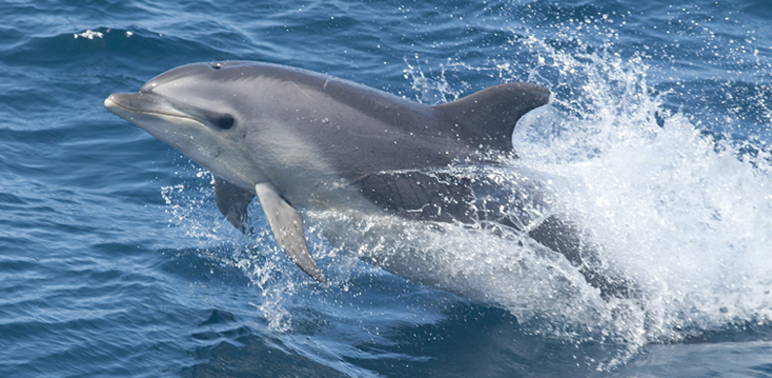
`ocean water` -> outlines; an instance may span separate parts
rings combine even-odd
[[[0,6],[0,371],[1,377],[412,377],[576,377],[772,377],[772,17],[769,0],[693,1],[681,6],[664,1],[236,1],[67,1],[4,1]],[[548,179],[553,197],[602,245],[602,258],[625,274],[642,294],[637,299],[604,301],[566,262],[537,253],[533,247],[474,227],[435,227],[386,218],[352,219],[333,213],[306,213],[310,247],[330,281],[316,284],[292,264],[277,246],[257,204],[251,205],[255,235],[243,236],[225,221],[215,206],[210,174],[178,152],[105,110],[101,102],[111,93],[134,91],[154,76],[184,63],[230,59],[267,61],[327,73],[427,104],[444,103],[498,83],[524,81],[540,84],[553,91],[551,104],[526,115],[516,127],[512,141],[518,156],[495,167],[473,167],[501,180],[513,180],[524,170]],[[478,296],[463,296],[391,275],[356,258],[373,254],[397,258],[408,253],[434,256],[437,275],[450,270],[462,278],[456,285]]]

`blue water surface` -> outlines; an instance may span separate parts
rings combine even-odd
[[[772,3],[767,0],[693,1],[681,6],[669,1],[238,1],[5,1],[0,7],[0,368],[1,377],[380,377],[628,376],[633,377],[772,376],[772,58]],[[463,269],[496,298],[489,301],[471,300],[394,276],[357,260],[352,252],[324,236],[330,222],[321,214],[309,222],[309,243],[331,282],[322,285],[305,277],[277,247],[257,204],[251,206],[256,235],[243,236],[223,220],[214,203],[211,175],[181,154],[105,110],[102,103],[110,93],[135,91],[153,76],[185,63],[234,59],[267,61],[330,74],[427,104],[443,103],[500,83],[526,80],[551,89],[552,104],[519,124],[512,141],[523,164],[568,182],[565,200],[606,247],[605,254],[642,288],[644,298],[634,303],[601,301],[591,287],[580,287],[581,297],[536,290],[563,282],[529,276],[504,284],[488,271],[500,255],[523,249],[472,230],[439,237],[434,230],[399,240],[397,247],[445,248],[451,256],[481,255]]]

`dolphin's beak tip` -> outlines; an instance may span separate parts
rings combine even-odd
[[[115,106],[115,102],[113,101],[114,97],[114,96],[112,93],[111,95],[107,97],[104,101],[104,106],[108,109],[109,109]]]

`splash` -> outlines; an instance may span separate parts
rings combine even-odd
[[[772,313],[772,299],[769,295],[772,261],[767,252],[772,240],[772,181],[769,151],[762,145],[753,145],[756,155],[751,157],[743,152],[752,141],[717,137],[700,129],[681,113],[672,113],[662,108],[661,95],[653,95],[647,84],[646,65],[639,56],[626,62],[609,54],[568,55],[532,41],[548,58],[544,66],[534,69],[557,68],[559,81],[571,86],[574,93],[568,98],[556,98],[552,106],[532,114],[519,125],[514,136],[515,148],[529,166],[563,177],[575,185],[561,195],[596,233],[596,237],[608,250],[615,263],[634,273],[649,291],[645,306],[648,317],[643,341],[678,341],[692,334],[745,322],[769,324]]]
[[[551,188],[561,207],[581,220],[582,225],[602,247],[603,259],[632,278],[643,292],[639,299],[602,302],[565,263],[548,259],[533,244],[493,237],[483,231],[464,228],[414,235],[421,227],[408,227],[400,231],[405,243],[391,246],[399,251],[414,241],[451,280],[439,285],[452,291],[460,288],[443,286],[453,281],[465,291],[481,293],[485,300],[509,310],[537,333],[581,342],[592,339],[624,343],[628,348],[613,359],[598,364],[603,370],[625,362],[645,344],[655,342],[679,342],[734,329],[740,332],[750,324],[759,329],[772,328],[772,258],[768,253],[772,240],[772,157],[764,135],[767,126],[759,124],[756,135],[746,130],[743,137],[711,131],[726,129],[721,125],[711,128],[698,119],[662,105],[670,92],[658,92],[651,87],[645,55],[637,54],[624,58],[613,50],[613,40],[600,48],[582,47],[581,36],[570,36],[579,48],[559,49],[548,40],[530,36],[520,41],[536,63],[524,81],[538,82],[554,91],[551,105],[535,110],[521,120],[512,138],[520,160],[502,163],[499,174],[506,176],[527,167],[554,179],[557,184]],[[499,78],[517,78],[514,66],[491,61],[488,67],[475,67],[462,62],[445,63],[433,77],[417,72],[418,66],[407,65],[410,76],[422,102],[433,103],[444,96],[459,98],[457,91],[445,91],[450,78],[463,71],[485,71]],[[746,120],[739,107],[732,107],[724,117],[725,124]],[[756,105],[766,109],[763,94]],[[384,245],[363,243],[372,250]]]
[[[605,259],[634,277],[646,292],[643,302],[610,321],[613,332],[629,342],[631,354],[640,346],[652,342],[677,342],[726,329],[741,329],[747,324],[769,329],[772,318],[772,299],[769,288],[772,283],[772,259],[768,253],[772,238],[772,158],[765,142],[752,138],[737,140],[728,135],[717,135],[699,127],[691,118],[663,107],[662,98],[668,93],[657,93],[648,86],[645,60],[637,55],[625,61],[617,55],[603,51],[594,53],[568,53],[557,50],[533,37],[527,43],[538,53],[540,63],[531,73],[531,78],[547,78],[558,91],[550,106],[536,110],[522,119],[513,136],[513,143],[524,164],[534,169],[564,178],[571,186],[558,189],[558,194],[572,213],[579,215],[585,227],[593,230],[595,240],[605,247]],[[574,319],[581,323],[592,323],[582,315]],[[624,363],[624,356],[607,364]],[[613,312],[612,303],[605,306]]]
[[[180,165],[180,171],[175,173],[186,180],[182,183],[162,187],[161,193],[166,205],[165,212],[169,215],[168,226],[183,233],[185,239],[194,241],[193,249],[197,251],[198,257],[221,265],[238,269],[249,279],[256,292],[258,299],[251,303],[263,316],[269,329],[274,332],[283,333],[291,331],[293,323],[293,314],[291,310],[302,298],[294,295],[303,289],[303,279],[292,279],[284,272],[294,272],[292,265],[274,241],[273,235],[262,217],[255,223],[256,233],[245,236],[232,227],[222,216],[216,206],[214,198],[214,174],[200,167],[192,165]],[[263,214],[257,203],[250,207],[250,214]]]

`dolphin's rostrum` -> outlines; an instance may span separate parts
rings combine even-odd
[[[182,152],[215,174],[216,205],[230,222],[242,231],[248,230],[246,208],[256,194],[279,245],[302,270],[320,282],[326,280],[307,248],[300,210],[355,209],[366,211],[385,211],[411,218],[444,222],[472,222],[483,217],[508,225],[506,219],[480,210],[471,202],[469,185],[462,179],[440,173],[426,174],[427,170],[444,168],[455,161],[479,161],[491,152],[511,153],[511,136],[516,123],[525,113],[548,103],[550,92],[541,86],[525,83],[501,84],[442,105],[430,107],[347,81],[308,71],[274,64],[242,61],[214,63],[197,63],[178,67],[149,81],[136,93],[117,93],[104,100],[107,109]],[[554,216],[528,232],[532,238],[567,257],[604,296],[619,292],[614,283],[602,277],[588,265],[585,251],[572,224]]]

